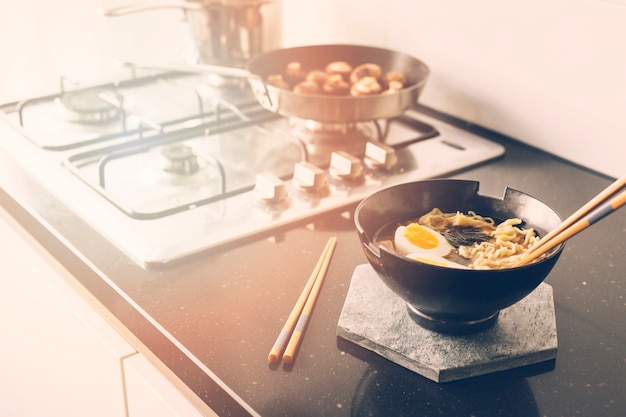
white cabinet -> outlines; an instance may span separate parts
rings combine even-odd
[[[0,207],[0,415],[8,417],[79,417],[200,416],[200,414],[174,386],[141,354],[111,327],[71,285],[73,277],[54,259]]]
[[[123,382],[121,376],[122,358],[136,353],[135,349],[121,337],[83,300],[78,296],[63,277],[67,272],[37,245],[4,211],[0,211],[0,331],[2,338],[0,345],[0,413],[4,416],[109,416],[126,416]]]

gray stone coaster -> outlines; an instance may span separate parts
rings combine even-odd
[[[502,310],[495,324],[489,329],[470,335],[445,335],[422,328],[413,321],[408,314],[405,302],[390,291],[369,264],[356,266],[337,327],[337,336],[370,350],[393,362],[436,382],[447,382],[524,366],[555,359],[557,351],[557,336],[552,287],[544,282],[524,299],[509,308]]]

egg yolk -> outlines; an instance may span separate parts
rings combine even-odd
[[[439,242],[436,236],[431,232],[427,229],[420,225],[416,223],[411,223],[406,226],[404,233],[405,238],[410,242],[415,245],[421,248],[426,249],[432,249],[438,246]]]

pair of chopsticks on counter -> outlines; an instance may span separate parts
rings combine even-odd
[[[278,362],[283,351],[282,359],[284,363],[288,364],[292,363],[301,341],[309,319],[318,296],[336,245],[336,237],[331,237],[328,241],[316,265],[280,333],[269,354],[268,359],[270,363]]]
[[[614,182],[574,213],[553,230],[540,240],[539,243],[529,250],[515,266],[519,266],[527,264],[550,250],[561,243],[577,234],[606,216],[614,212],[626,203],[626,175]]]

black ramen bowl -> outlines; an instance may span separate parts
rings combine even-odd
[[[471,333],[485,329],[495,322],[500,311],[516,303],[532,292],[545,278],[553,268],[563,249],[563,244],[552,249],[543,259],[523,266],[503,269],[480,270],[451,268],[419,262],[403,256],[384,242],[383,230],[390,230],[390,226],[406,223],[439,207],[443,212],[469,211],[501,221],[511,218],[523,219],[522,227],[534,229],[541,237],[562,222],[560,215],[542,201],[522,192],[507,187],[502,199],[479,194],[479,183],[475,181],[437,179],[402,184],[377,191],[364,199],[358,206],[355,213],[355,224],[365,254],[372,267],[387,286],[407,303],[409,314],[421,327],[444,333]]]

